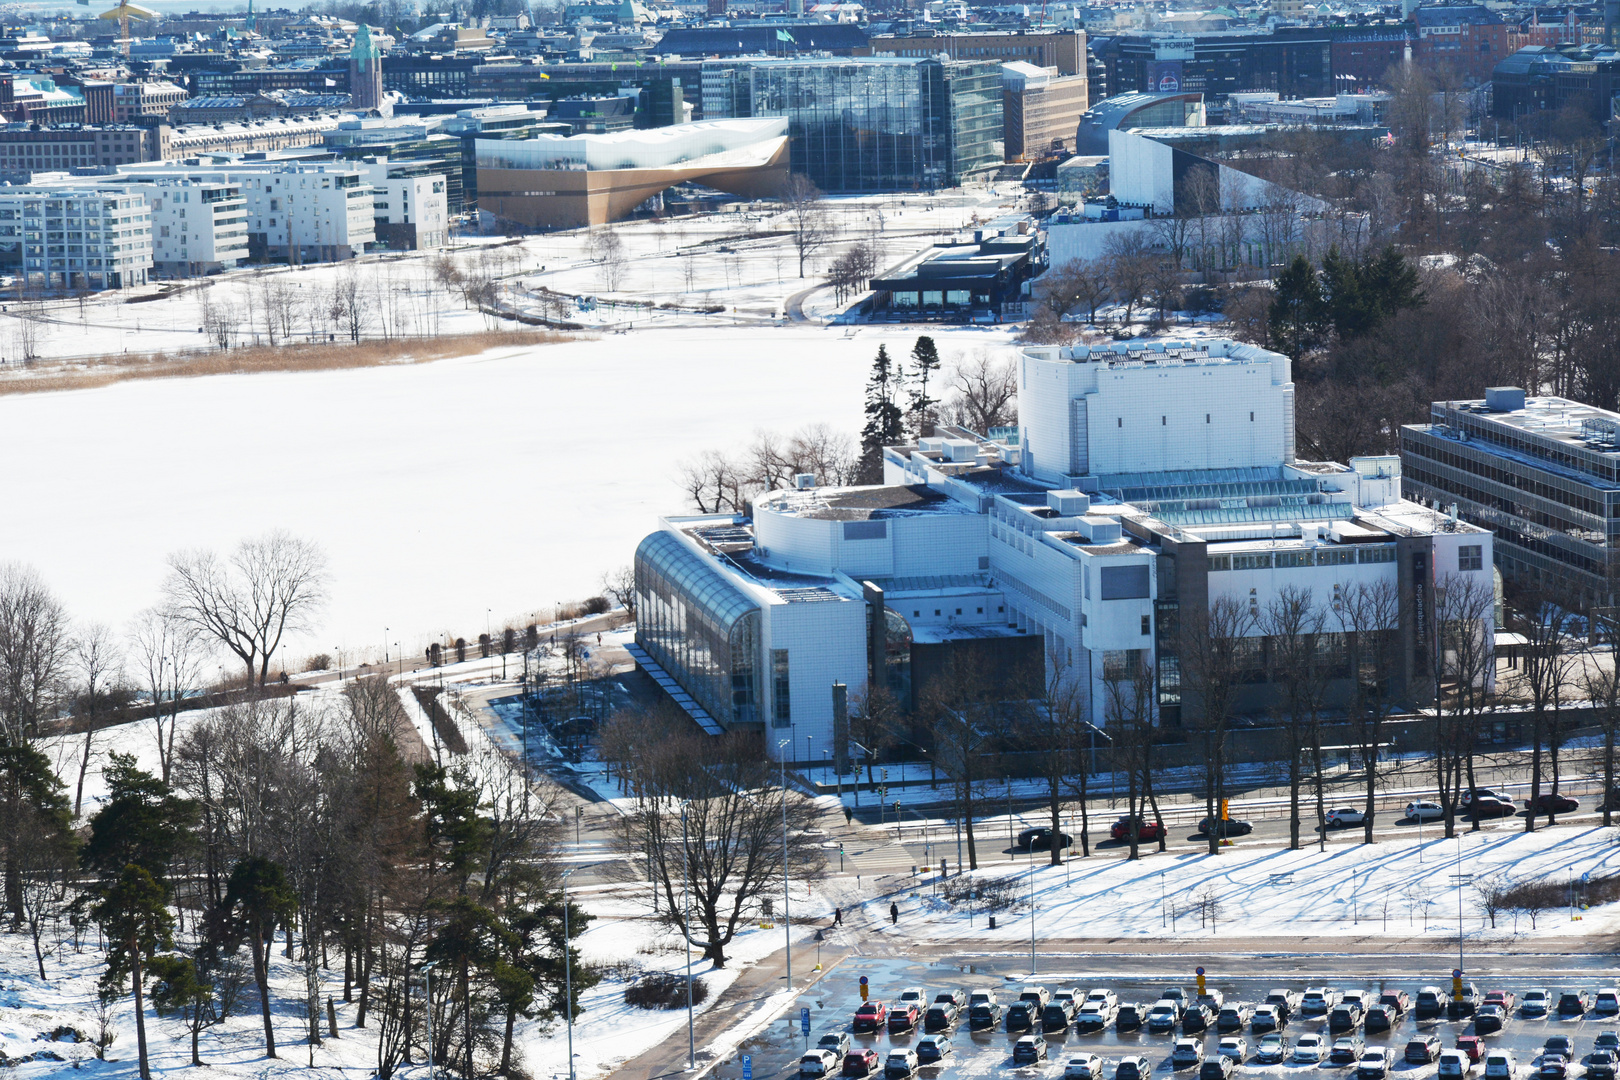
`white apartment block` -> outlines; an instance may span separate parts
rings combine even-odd
[[[372,186],[364,165],[238,162],[202,165],[168,162],[131,166],[121,170],[121,176],[137,181],[181,179],[201,184],[226,185],[236,188],[244,201],[248,242],[268,258],[307,262],[343,260],[361,253],[375,241]]]
[[[139,195],[123,192],[0,187],[0,252],[9,247],[16,255],[20,275],[30,286],[50,291],[94,291],[126,288],[146,284],[152,264],[150,209]]]
[[[969,665],[985,679],[1073,680],[1088,719],[1101,728],[1117,717],[1120,680],[1131,677],[1155,723],[1182,723],[1182,630],[1208,621],[1211,609],[1237,611],[1248,678],[1238,711],[1261,711],[1271,702],[1264,615],[1286,591],[1308,590],[1326,622],[1319,646],[1331,665],[1334,695],[1347,697],[1366,641],[1346,622],[1350,599],[1366,586],[1392,598],[1390,621],[1377,628],[1397,694],[1421,701],[1433,684],[1435,591],[1462,585],[1492,593],[1490,533],[1401,499],[1399,457],[1361,458],[1346,465],[1296,460],[1290,361],[1281,355],[1234,342],[1214,340],[1071,348],[1028,347],[1019,354],[1019,438],[997,441],[960,429],[885,451],[883,486],[820,489],[811,477],[755,499],[749,514],[670,517],[636,551],[637,661],[704,730],[761,729],[769,752],[803,762],[842,752],[848,736],[834,710],[833,683],[844,684],[852,702],[879,684],[910,710],[953,665]],[[1491,633],[1488,613],[1477,632]]]
[[[418,250],[442,247],[447,241],[448,219],[446,179],[441,173],[418,176],[388,176],[389,164],[385,159],[365,165],[373,190],[375,220],[381,228],[376,239],[393,250]]]
[[[122,183],[121,188],[141,195],[151,210],[154,268],[164,274],[187,277],[232,269],[248,258],[247,207],[238,185],[186,179],[166,179],[143,183]]]

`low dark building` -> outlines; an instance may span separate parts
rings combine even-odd
[[[1573,101],[1586,110],[1598,124],[1611,121],[1620,91],[1620,51],[1607,46],[1570,44],[1558,46],[1531,46],[1519,50],[1497,64],[1492,75],[1494,117],[1515,121],[1541,113],[1550,115]]]
[[[1022,313],[1027,298],[1029,281],[1039,269],[1040,247],[1034,235],[1017,234],[984,239],[975,244],[946,249],[920,263],[905,274],[871,281],[873,318],[901,318],[906,320],[999,321],[1005,316]]]
[[[758,55],[789,57],[812,53],[829,53],[836,56],[871,55],[870,43],[866,32],[856,25],[840,23],[785,23],[777,25],[678,28],[669,30],[653,49],[658,56],[731,57]]]

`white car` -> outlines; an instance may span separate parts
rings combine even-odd
[[[1506,1050],[1492,1050],[1486,1054],[1484,1061],[1484,1076],[1489,1080],[1512,1080],[1516,1070],[1516,1063],[1512,1054]]]
[[[1076,1054],[1067,1060],[1064,1071],[1064,1080],[1101,1080],[1103,1073],[1103,1061],[1097,1054]]]
[[[1322,1035],[1315,1033],[1308,1033],[1300,1036],[1294,1044],[1293,1059],[1296,1063],[1304,1064],[1321,1062],[1326,1051],[1326,1043]]]
[[[1098,1002],[1106,1006],[1105,1011],[1109,1011],[1118,1007],[1118,996],[1116,992],[1110,989],[1093,989],[1085,997],[1085,1002]]]
[[[1228,1057],[1240,1064],[1244,1063],[1248,1054],[1248,1042],[1241,1037],[1229,1036],[1220,1038],[1217,1048],[1218,1056]]]
[[[908,1077],[915,1073],[918,1066],[918,1060],[916,1052],[908,1047],[903,1049],[892,1049],[889,1053],[884,1066],[885,1077],[896,1078]]]
[[[1600,988],[1596,993],[1594,998],[1593,1009],[1596,1013],[1609,1015],[1620,1013],[1620,990],[1613,988]]]
[[[832,1050],[822,1047],[817,1047],[805,1053],[800,1059],[798,1072],[800,1076],[818,1078],[831,1075],[839,1068],[840,1060]]]
[[[901,990],[898,1001],[902,1004],[915,1004],[919,1009],[925,1011],[928,1001],[926,991],[919,987],[909,987]]]
[[[1366,819],[1364,811],[1351,807],[1340,807],[1329,811],[1326,816],[1326,824],[1330,828],[1364,824]]]
[[[1373,1047],[1365,1049],[1357,1064],[1357,1080],[1385,1080],[1393,1063],[1393,1054],[1388,1047]]]
[[[1300,1011],[1303,1016],[1325,1015],[1338,1003],[1339,993],[1331,987],[1314,987],[1306,990],[1302,1000]]]
[[[1551,996],[1549,991],[1545,989],[1532,989],[1525,992],[1521,1000],[1521,1009],[1524,1016],[1543,1016],[1547,1014],[1551,1004]]]
[[[1284,1026],[1276,1006],[1267,1004],[1263,1004],[1256,1007],[1251,1018],[1252,1029],[1257,1032],[1272,1031]]]
[[[1459,1050],[1452,1049],[1442,1051],[1438,1058],[1437,1071],[1437,1076],[1449,1078],[1449,1080],[1461,1080],[1469,1075],[1472,1070],[1472,1063],[1467,1054]]]
[[[1422,821],[1439,820],[1444,818],[1445,812],[1443,807],[1435,802],[1424,800],[1408,803],[1405,809],[1405,819],[1409,821]]]
[[[1370,1003],[1368,994],[1364,991],[1351,989],[1343,991],[1340,998],[1340,1003],[1354,1003],[1364,1012]]]

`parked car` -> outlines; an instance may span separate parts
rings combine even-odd
[[[798,1075],[802,1077],[820,1078],[829,1075],[839,1067],[842,1058],[832,1050],[818,1046],[809,1050],[800,1058]]]
[[[1550,1055],[1544,1054],[1538,1060],[1537,1075],[1545,1080],[1563,1080],[1568,1074],[1569,1064],[1568,1060],[1557,1055]]]
[[[1568,1035],[1551,1035],[1545,1041],[1542,1050],[1543,1055],[1551,1054],[1569,1059],[1572,1055],[1573,1047],[1572,1041]]]
[[[1049,1034],[1066,1032],[1071,1023],[1076,1019],[1075,1003],[1072,998],[1056,997],[1041,1012],[1041,1025],[1043,1033]]]
[[[1076,1030],[1083,1033],[1095,1033],[1104,1030],[1114,1017],[1114,1010],[1106,1002],[1086,1001],[1074,1018]],[[1047,1014],[1051,1013],[1050,1005]]]
[[[1578,800],[1561,794],[1548,792],[1540,794],[1534,801],[1533,806],[1531,800],[1526,800],[1525,806],[1527,810],[1532,810],[1538,814],[1560,814],[1573,812],[1579,808]]]
[[[1599,1033],[1594,1040],[1594,1051],[1607,1051],[1613,1053],[1620,1054],[1620,1032],[1607,1030]]]
[[[1476,1033],[1483,1035],[1495,1034],[1501,1031],[1505,1024],[1506,1018],[1506,1011],[1500,1003],[1488,1002],[1479,1008],[1474,1017],[1474,1024]]]
[[[859,1048],[849,1051],[844,1057],[842,1075],[846,1077],[867,1077],[878,1069],[880,1060],[876,1050],[869,1048]]]
[[[1357,1063],[1357,1080],[1385,1080],[1393,1064],[1393,1053],[1388,1047],[1366,1047]]]
[[[1219,1055],[1204,1058],[1200,1066],[1198,1074],[1198,1080],[1230,1080],[1236,1066],[1232,1059]]]
[[[1577,1017],[1583,1016],[1590,1007],[1591,1001],[1588,992],[1583,990],[1564,992],[1560,995],[1556,1011],[1561,1018]]]
[[[1217,1055],[1229,1058],[1236,1064],[1242,1065],[1248,1056],[1248,1044],[1246,1040],[1238,1036],[1227,1036],[1219,1039],[1217,1047]]]
[[[1362,1039],[1356,1036],[1343,1036],[1334,1041],[1329,1053],[1329,1061],[1334,1064],[1343,1065],[1352,1065],[1356,1063],[1364,1050],[1364,1044]]]
[[[1487,1052],[1485,1060],[1484,1069],[1484,1076],[1489,1080],[1511,1080],[1516,1071],[1516,1060],[1510,1051],[1499,1049]]]
[[[1150,1034],[1163,1034],[1172,1031],[1179,1020],[1179,1009],[1174,1002],[1167,1000],[1161,1000],[1152,1007],[1147,1016],[1147,1026]]]
[[[1326,824],[1328,828],[1338,828],[1365,824],[1366,816],[1363,810],[1352,807],[1340,807],[1329,811],[1326,816]]]
[[[1110,835],[1113,840],[1128,841],[1133,825],[1139,842],[1155,842],[1165,837],[1168,833],[1161,821],[1148,822],[1140,818],[1122,817],[1110,826]]]
[[[1038,1013],[1051,1001],[1051,992],[1046,986],[1039,984],[1024,984],[1020,989],[1019,1000],[1034,1004]]]
[[[1288,1039],[1279,1032],[1272,1031],[1267,1033],[1261,1037],[1255,1048],[1254,1061],[1260,1064],[1280,1064],[1287,1058],[1291,1048]]]
[[[1246,835],[1252,832],[1254,826],[1249,821],[1237,819],[1218,819],[1210,817],[1204,817],[1198,823],[1197,832],[1204,836],[1214,835],[1220,837],[1224,837]]]
[[[1124,1032],[1137,1030],[1145,1023],[1147,1012],[1147,1007],[1140,1003],[1121,1003],[1115,1016],[1115,1026],[1117,1031]]]
[[[936,1032],[947,1031],[954,1027],[960,1018],[957,1006],[948,1002],[942,1003],[937,1001],[928,1008],[924,1018],[924,1030],[928,1032]]]
[[[914,1004],[921,1012],[925,1007],[928,1000],[926,991],[919,987],[902,988],[897,1000],[901,1003]]]
[[[1173,1068],[1190,1068],[1199,1064],[1202,1059],[1202,1040],[1195,1038],[1185,1037],[1176,1039],[1171,1054],[1171,1063]]]
[[[1212,1015],[1216,1015],[1225,1004],[1224,992],[1216,988],[1210,987],[1205,992],[1198,995],[1196,1000],[1207,1007]]]
[[[1452,1019],[1459,1019],[1465,1017],[1472,1016],[1481,1000],[1481,996],[1477,986],[1470,982],[1462,984],[1461,994],[1454,992],[1448,996],[1446,1003],[1447,1016]]]
[[[1331,987],[1314,987],[1306,990],[1303,996],[1299,1011],[1303,1017],[1326,1015],[1339,1000],[1339,992]]]
[[[1275,988],[1269,991],[1265,999],[1265,1003],[1277,1007],[1282,1022],[1286,1023],[1292,1016],[1300,1010],[1302,999],[1300,992],[1285,988]]]
[[[1115,1066],[1112,1074],[1109,1080],[1150,1080],[1153,1069],[1151,1064],[1146,1057],[1139,1055],[1128,1055],[1121,1058]]]
[[[1351,1001],[1341,1001],[1328,1013],[1328,1025],[1330,1032],[1337,1034],[1352,1031],[1359,1027],[1362,1019],[1362,1009],[1358,1002]]]
[[[1179,1010],[1184,1010],[1190,1000],[1184,988],[1177,986],[1163,988],[1159,996],[1161,1000],[1173,1001]]]
[[[1486,1004],[1497,1004],[1506,1012],[1512,1012],[1516,999],[1512,992],[1503,990],[1493,990],[1486,992],[1484,1002]]]
[[[1058,846],[1060,850],[1070,848],[1073,838],[1067,833],[1055,833],[1048,827],[1039,827],[1022,830],[1017,839],[1017,849],[1024,851],[1048,851],[1052,848],[1054,835],[1058,837]]]
[[[972,993],[969,1009],[969,1022],[970,1030],[983,1030],[992,1029],[998,1025],[1002,1016],[1002,1008],[993,990],[979,990]]]
[[[1047,1059],[1047,1045],[1045,1040],[1033,1035],[1026,1035],[1019,1038],[1013,1047],[1012,1061],[1015,1066],[1026,1066],[1038,1064]]]
[[[834,1052],[840,1062],[851,1051],[851,1039],[849,1034],[845,1032],[827,1032],[818,1039],[817,1046]]]
[[[1110,1009],[1118,1008],[1119,1002],[1118,996],[1115,991],[1105,988],[1097,988],[1084,995],[1084,1002],[1097,1002],[1106,1006]],[[1078,987],[1074,993],[1079,994]]]
[[[1393,990],[1382,993],[1378,999],[1379,1003],[1394,1008],[1399,1014],[1403,1015],[1410,1010],[1411,1006],[1410,996],[1403,990]]]
[[[919,1065],[925,1065],[937,1063],[941,1061],[952,1052],[951,1042],[947,1036],[938,1035],[934,1036],[926,1036],[918,1041],[916,1045],[917,1060]]]
[[[1445,813],[1444,808],[1438,803],[1426,800],[1409,802],[1405,808],[1404,816],[1407,821],[1426,821],[1443,819]]]
[[[856,1009],[852,1022],[852,1031],[856,1033],[875,1033],[882,1029],[888,1011],[885,1002],[874,999],[866,1002]]]
[[[1453,1049],[1442,1051],[1438,1057],[1437,1068],[1437,1076],[1447,1078],[1447,1080],[1460,1080],[1469,1075],[1472,1070],[1473,1064],[1464,1052]]]
[[[921,1020],[920,1010],[916,1004],[908,1002],[897,1002],[890,1010],[887,1017],[887,1028],[892,1033],[906,1032],[915,1028]]]
[[[1516,804],[1508,800],[1489,798],[1482,798],[1474,801],[1468,808],[1467,812],[1477,819],[1483,819],[1513,816],[1519,811]]]
[[[1277,1030],[1285,1026],[1279,1011],[1279,1006],[1268,1004],[1263,1004],[1256,1007],[1251,1014],[1251,1030],[1258,1033]]]
[[[1372,1005],[1367,1011],[1363,1020],[1364,1030],[1370,1034],[1383,1032],[1391,1030],[1400,1021],[1400,1014],[1390,1006],[1381,1001]]]
[[[895,1048],[890,1051],[884,1065],[884,1075],[891,1080],[902,1080],[913,1075],[918,1067],[918,1056],[915,1050],[908,1048]]]
[[[1206,1031],[1214,1018],[1207,1007],[1201,1003],[1195,1002],[1183,1012],[1181,1022],[1183,1033],[1189,1035],[1200,1034]]]
[[[1020,1000],[1012,1003],[1006,1011],[1005,1029],[1010,1033],[1015,1032],[1032,1031],[1039,1025],[1041,1018],[1041,1010],[1035,1002]]]
[[[1484,787],[1476,787],[1464,792],[1461,797],[1461,805],[1466,808],[1471,806],[1476,800],[1487,799],[1502,801],[1511,801],[1511,797],[1503,793]]]
[[[1440,1039],[1432,1035],[1425,1034],[1416,1036],[1408,1042],[1403,1055],[1405,1062],[1409,1064],[1428,1064],[1434,1061],[1443,1048]]]
[[[1294,1062],[1302,1064],[1321,1063],[1326,1049],[1325,1037],[1317,1033],[1306,1033],[1298,1038],[1294,1044],[1292,1056]]]
[[[1552,1007],[1552,1000],[1550,992],[1545,989],[1532,989],[1525,992],[1521,1000],[1521,1011],[1525,1017],[1546,1015]]]
[[[1596,1050],[1587,1058],[1586,1069],[1586,1077],[1590,1080],[1615,1080],[1616,1074],[1616,1056],[1614,1052],[1609,1050]]]
[[[1620,1012],[1620,989],[1610,988],[1600,988],[1594,996],[1592,1006],[1593,1010],[1600,1015],[1614,1015]]]
[[[951,1004],[959,1011],[966,1008],[968,1001],[967,993],[958,987],[937,993],[934,999],[934,1004]]]
[[[1468,1056],[1471,1063],[1476,1064],[1481,1062],[1485,1053],[1485,1045],[1479,1037],[1474,1035],[1458,1035],[1455,1041],[1455,1048]]]
[[[1240,1032],[1250,1021],[1253,1015],[1253,1011],[1247,1004],[1235,1003],[1224,1006],[1217,1015],[1215,1027],[1218,1033],[1225,1034]]]
[[[1449,995],[1437,986],[1426,986],[1419,989],[1414,1010],[1414,1015],[1418,1021],[1437,1019],[1444,1014]]]
[[[1103,1059],[1096,1054],[1088,1053],[1079,1053],[1068,1058],[1063,1075],[1064,1080],[1102,1080]]]

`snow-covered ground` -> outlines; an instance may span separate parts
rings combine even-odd
[[[1273,843],[1241,840],[1212,857],[1206,853],[1151,855],[1135,862],[1109,857],[1049,866],[1043,852],[1031,861],[993,863],[977,872],[980,878],[1011,878],[1020,897],[1036,896],[1036,934],[1041,938],[1245,937],[1362,936],[1378,933],[1456,941],[1460,903],[1465,938],[1493,939],[1519,935],[1604,935],[1620,929],[1620,904],[1600,905],[1573,920],[1569,911],[1542,913],[1533,928],[1528,916],[1498,913],[1494,932],[1481,909],[1479,887],[1489,883],[1578,881],[1584,872],[1596,878],[1620,874],[1620,830],[1578,826],[1544,829],[1530,835],[1517,831],[1465,832],[1449,841],[1432,832],[1420,843],[1415,836],[1366,845],[1334,845],[1321,854],[1315,848],[1291,852]],[[998,917],[997,930],[987,930],[984,916],[945,903],[921,884],[895,932],[917,942],[965,937],[1000,943],[1028,942],[1030,933],[1027,899]],[[1214,923],[1200,916],[1200,902],[1215,902]]]
[[[678,482],[682,462],[709,448],[741,448],[759,428],[788,432],[818,422],[854,434],[860,427],[865,372],[880,343],[899,356],[909,352],[918,331],[743,326],[624,334],[422,364],[323,372],[135,381],[96,390],[0,397],[0,454],[27,465],[10,472],[0,551],[37,567],[76,617],[118,625],[157,599],[167,553],[190,546],[223,548],[276,526],[319,541],[332,559],[332,602],[319,635],[293,644],[294,653],[341,650],[352,664],[366,650],[379,660],[386,635],[414,656],[434,634],[477,636],[486,624],[547,616],[555,603],[594,594],[604,572],[630,562],[636,544],[662,515],[689,510]],[[935,330],[945,359],[1009,342],[1006,330]]]

